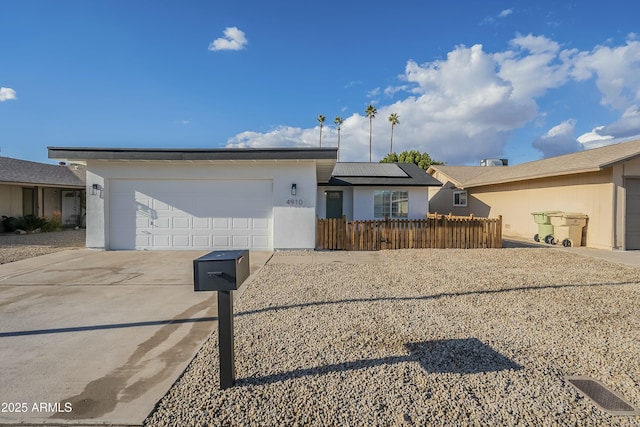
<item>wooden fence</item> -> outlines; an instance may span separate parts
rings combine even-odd
[[[502,248],[502,217],[495,218],[459,217],[448,215],[429,214],[427,218],[410,220],[400,219],[371,220],[363,221],[347,221],[345,217],[334,219],[317,219],[316,240],[316,249],[365,251],[387,249],[433,248],[461,248],[465,249],[482,248]]]

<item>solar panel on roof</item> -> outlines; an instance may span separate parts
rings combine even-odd
[[[336,163],[333,173],[333,176],[351,177],[408,177],[408,175],[400,168],[395,164],[388,163]]]

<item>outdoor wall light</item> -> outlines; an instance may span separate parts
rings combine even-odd
[[[293,183],[291,186],[291,195],[294,196],[297,194],[297,187],[296,183]]]
[[[96,195],[98,190],[99,190],[99,184],[93,184],[91,188],[91,195]]]

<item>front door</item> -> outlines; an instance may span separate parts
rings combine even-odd
[[[343,191],[326,191],[326,218],[342,218],[343,214]]]

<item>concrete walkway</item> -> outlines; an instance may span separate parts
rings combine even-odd
[[[636,250],[629,251],[611,250],[612,251],[583,247],[573,247],[569,248],[560,248],[564,250],[588,257],[596,258],[606,260],[612,262],[626,265],[640,268],[640,251]]]
[[[587,257],[600,259],[616,263],[640,268],[640,251],[636,250],[627,251],[598,249],[586,247],[568,247],[566,248],[561,245],[550,245],[543,243],[509,237],[503,240],[503,247],[508,248],[521,248],[525,247],[540,248],[546,248],[550,249],[570,252]]]
[[[99,424],[140,425],[153,409],[156,403],[169,389],[217,326],[216,292],[193,292],[192,260],[206,252],[98,251],[83,249],[65,251],[21,261],[0,265],[0,402],[14,403],[10,411],[0,413],[0,424],[69,424],[92,425]],[[260,268],[273,254],[252,252],[250,256],[252,273]]]

